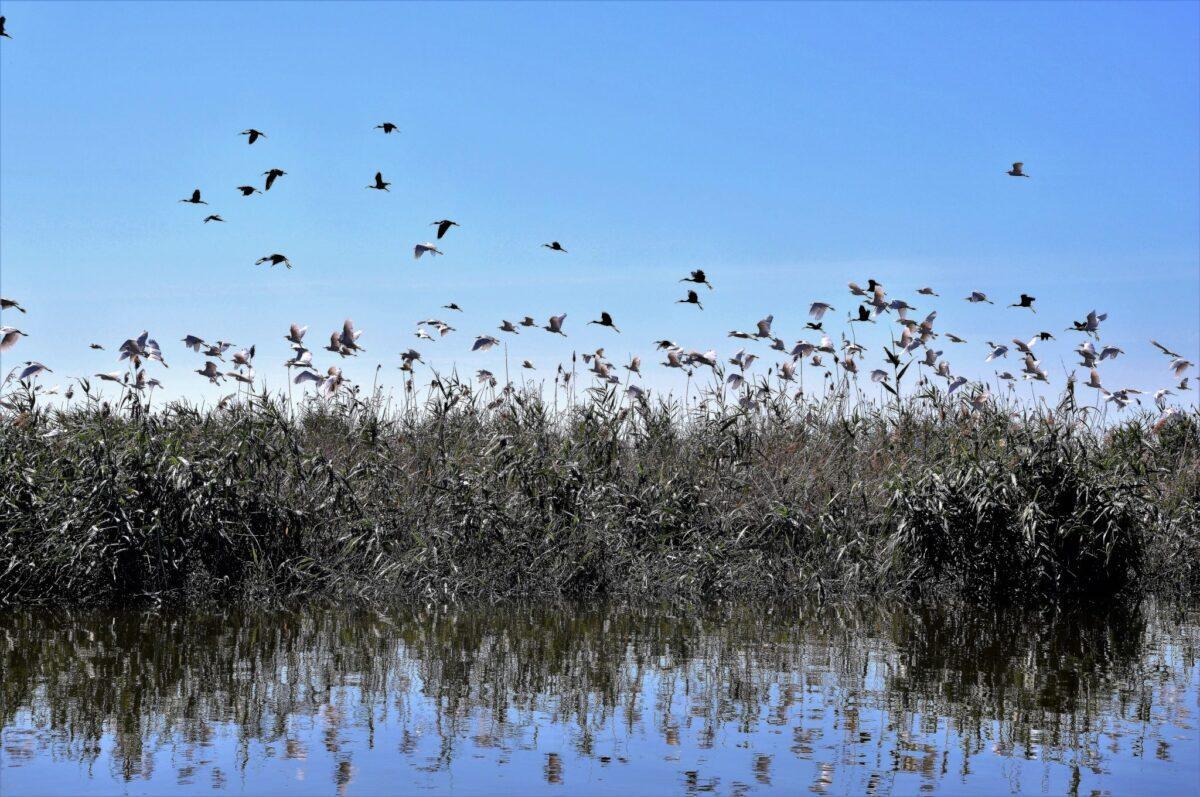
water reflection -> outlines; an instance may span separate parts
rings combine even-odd
[[[176,614],[19,612],[0,615],[2,761],[0,788],[4,793],[163,792],[326,793],[768,793],[862,794],[1180,791],[1200,782],[1196,718],[1200,681],[1200,615],[1155,607],[1086,617],[1013,617],[905,609],[734,609],[679,613],[654,610],[545,607],[521,610]]]

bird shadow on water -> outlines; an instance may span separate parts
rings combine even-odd
[[[1200,612],[1151,603],[1075,613],[983,610],[911,605],[666,608],[545,605],[521,608],[189,612],[11,611],[0,616],[4,773],[11,786],[60,784],[62,793],[226,787],[232,778],[245,793],[275,793],[282,788],[398,792],[522,793],[563,787],[574,793],[740,793],[797,789],[861,793],[1022,791],[1021,777],[1063,793],[1159,782],[1177,788],[1197,774],[1194,751]]]

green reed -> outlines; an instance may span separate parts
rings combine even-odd
[[[990,398],[976,407],[932,389],[883,404],[861,403],[843,391],[801,399],[777,392],[748,410],[708,393],[686,405],[670,399],[644,400],[600,388],[557,408],[534,391],[483,391],[443,378],[421,399],[348,396],[290,404],[280,396],[256,395],[211,410],[177,402],[151,411],[131,394],[115,406],[91,396],[68,409],[43,406],[32,393],[10,393],[0,426],[0,602],[95,604],[211,598],[278,602],[304,594],[360,599],[501,600],[518,596],[679,599],[916,595],[1002,602],[1050,602],[1171,591],[1200,594],[1200,414],[1184,411],[1156,431],[1149,413],[1104,422],[1066,396],[1058,408]]]

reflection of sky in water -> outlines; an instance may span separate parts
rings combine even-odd
[[[323,612],[214,618],[91,615],[71,621],[29,614],[0,616],[5,670],[1,788],[4,794],[175,794],[204,792],[392,794],[399,793],[511,794],[812,793],[820,794],[1025,793],[1180,793],[1200,783],[1198,628],[1195,616],[1150,609],[1132,616],[1040,625],[900,612],[795,612],[767,620],[748,610],[694,620],[647,612],[515,613],[388,615]]]

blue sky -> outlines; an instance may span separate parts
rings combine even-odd
[[[349,315],[364,329],[365,354],[346,373],[367,380],[378,362],[390,370],[411,344],[439,367],[502,369],[502,354],[470,354],[470,340],[507,318],[567,312],[568,341],[533,330],[509,341],[512,360],[533,359],[544,376],[573,349],[650,356],[657,337],[728,355],[739,347],[724,335],[771,312],[788,343],[800,337],[809,301],[853,309],[844,284],[876,277],[896,297],[939,312],[938,327],[970,339],[966,348],[940,344],[958,373],[988,376],[983,340],[1056,332],[1094,307],[1111,315],[1102,335],[1129,353],[1105,368],[1105,382],[1154,389],[1172,382],[1150,336],[1200,360],[1200,4],[583,4],[2,3],[11,39],[0,40],[0,289],[30,310],[3,318],[31,335],[3,357],[3,370],[32,357],[56,369],[48,383],[116,368],[112,349],[146,328],[166,347],[170,395],[215,395],[195,373],[204,361],[177,343],[184,333],[259,345],[259,374],[281,387],[289,322],[308,324],[315,349]],[[433,344],[412,338],[413,324],[453,299],[468,311],[452,319],[459,332]],[[673,303],[685,290],[676,280],[701,266],[718,288],[704,294],[705,312]],[[444,239],[445,257],[412,261],[412,245],[434,236],[428,222],[445,217],[462,223]],[[233,189],[275,166],[289,172],[269,194],[243,199]],[[1043,361],[1059,380],[1078,336],[1062,334]],[[278,250],[293,259],[293,271],[253,266],[258,257]],[[1037,296],[1038,315],[1002,307],[1023,290]],[[583,324],[604,309],[612,312],[623,334]],[[997,299],[997,307],[970,306],[960,299],[975,288]],[[394,184],[390,194],[365,190],[376,169]],[[176,202],[199,186],[211,206],[198,208]],[[1013,160],[1025,161],[1031,180],[1003,174]],[[249,126],[269,135],[251,147],[238,133]],[[927,283],[943,294],[933,305],[914,294]],[[571,251],[559,256],[538,246],[553,238]],[[403,131],[387,137],[372,127],[387,119]],[[220,212],[227,224],[201,224],[205,212]]]

